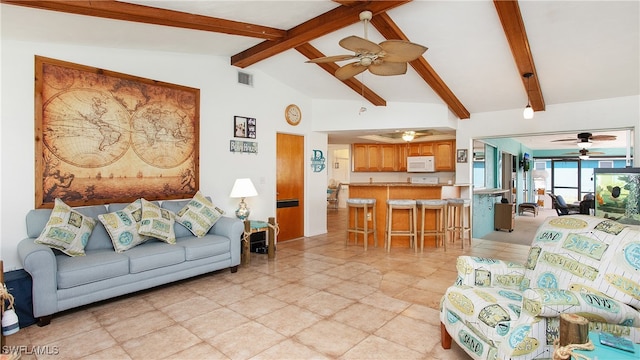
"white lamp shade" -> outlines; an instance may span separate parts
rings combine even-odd
[[[413,140],[415,136],[415,131],[405,131],[402,135],[402,139],[405,141],[409,142]]]
[[[531,106],[529,105],[527,105],[524,110],[523,113],[524,120],[525,119],[532,119],[534,116],[534,112]]]
[[[241,198],[257,196],[258,194],[250,178],[239,178],[241,179],[236,179],[230,195],[231,198]]]

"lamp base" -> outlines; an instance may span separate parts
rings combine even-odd
[[[236,217],[243,221],[247,219],[250,214],[250,209],[247,207],[245,201],[244,203],[244,198],[242,198],[238,209],[235,211]]]

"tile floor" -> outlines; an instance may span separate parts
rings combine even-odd
[[[485,240],[474,240],[472,246],[461,250],[460,243],[450,244],[448,249],[429,247],[421,254],[405,248],[392,248],[390,253],[372,246],[365,253],[360,243],[345,245],[346,211],[328,211],[329,234],[279,243],[275,260],[269,262],[264,254],[251,254],[251,264],[233,274],[226,270],[58,314],[47,327],[30,326],[7,338],[9,346],[26,346],[21,359],[469,359],[467,355],[454,343],[451,350],[441,349],[438,307],[441,296],[456,277],[455,260],[460,253],[523,262],[529,247]]]

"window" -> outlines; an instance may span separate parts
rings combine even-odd
[[[607,161],[598,161],[598,167],[601,168],[613,168],[614,166],[613,161],[609,161],[611,160]]]

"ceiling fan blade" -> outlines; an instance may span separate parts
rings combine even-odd
[[[363,53],[370,53],[375,54],[383,50],[378,44],[357,36],[352,35],[352,36],[347,37],[340,40],[339,45],[348,50],[354,51],[356,54]]]
[[[387,40],[379,44],[380,46],[386,53],[383,58],[385,61],[394,62],[406,62],[415,60],[423,54],[427,49],[427,47],[406,41],[400,40]]]
[[[617,139],[618,138],[614,135],[593,135],[591,138],[592,141],[612,141]]]
[[[384,76],[401,75],[406,73],[407,69],[407,62],[387,62],[383,61],[378,64],[374,63],[369,66],[369,71],[374,74]]]
[[[334,56],[330,56],[313,59],[308,60],[307,63],[328,63],[341,61],[350,60],[356,58],[357,58],[357,56],[351,55],[338,55]]]
[[[576,139],[575,138],[571,138],[569,139],[563,139],[553,140],[550,142],[568,142],[566,141],[576,142]]]
[[[365,71],[367,68],[366,66],[362,66],[359,62],[355,62],[343,66],[336,70],[335,74],[336,78],[343,81]]]

